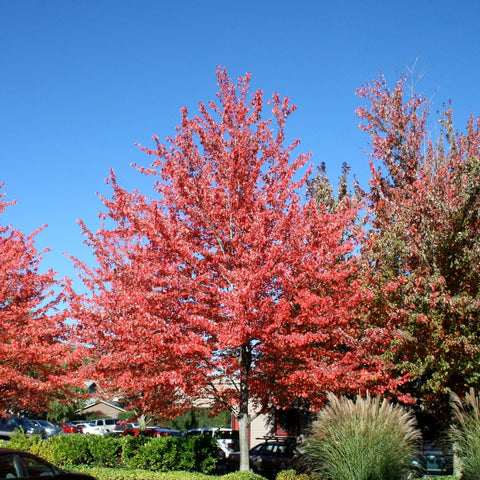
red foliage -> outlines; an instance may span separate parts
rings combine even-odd
[[[0,328],[0,412],[18,412],[25,410],[38,413],[47,410],[48,404],[52,397],[59,398],[67,387],[66,375],[70,373],[68,366],[74,352],[68,343],[67,329],[64,324],[64,314],[56,309],[64,299],[62,295],[55,293],[63,285],[55,279],[54,271],[43,273],[38,270],[41,257],[34,247],[34,237],[38,231],[28,236],[9,226],[0,225]],[[0,200],[0,215],[9,204],[5,203],[2,196]]]
[[[371,189],[368,199],[372,228],[363,252],[374,268],[374,281],[371,288],[377,288],[376,304],[372,311],[373,315],[389,323],[398,336],[397,350],[391,354],[399,372],[411,374],[411,382],[406,386],[413,395],[426,401],[438,401],[452,390],[461,395],[471,386],[478,386],[480,290],[480,120],[469,119],[465,132],[459,133],[454,130],[450,108],[439,118],[442,128],[438,140],[432,140],[427,129],[428,107],[425,98],[412,94],[408,99],[403,77],[390,92],[384,79],[380,79],[358,91],[368,102],[368,106],[358,110],[363,130],[369,133],[372,142]]]
[[[218,103],[200,104],[200,114],[190,119],[185,107],[176,136],[163,145],[155,138],[156,148],[142,150],[155,157],[150,167],[137,170],[155,178],[153,198],[121,188],[113,172],[108,180],[113,189],[113,199],[102,199],[108,211],[102,215],[106,223],[98,232],[91,232],[82,224],[88,243],[95,253],[99,267],[92,269],[77,262],[91,295],[79,306],[80,332],[96,356],[95,373],[105,384],[131,398],[139,407],[168,415],[194,398],[211,399],[219,409],[228,408],[241,420],[274,405],[305,397],[312,405],[323,400],[326,390],[345,391],[369,387],[380,390],[391,380],[383,376],[381,363],[374,358],[370,333],[352,312],[361,311],[367,292],[362,288],[354,242],[343,237],[356,217],[357,205],[348,199],[333,213],[301,201],[300,194],[308,173],[301,180],[298,173],[309,157],[302,154],[291,163],[289,158],[298,141],[285,147],[284,123],[295,107],[275,94],[271,102],[274,121],[262,119],[262,91],[257,91],[248,99],[249,75],[234,85],[224,70],[218,70],[219,89]]]

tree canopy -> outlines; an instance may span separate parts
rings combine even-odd
[[[0,409],[1,413],[27,411],[36,413],[46,411],[52,397],[62,398],[69,384],[68,377],[75,353],[69,342],[68,329],[65,323],[65,314],[60,306],[66,298],[63,291],[64,283],[55,279],[54,271],[40,272],[39,265],[42,258],[34,246],[34,237],[39,231],[26,235],[10,226],[0,224]],[[10,203],[5,202],[3,193],[0,197],[0,216]]]
[[[357,112],[371,143],[369,189],[350,194],[347,187],[348,166],[344,164],[336,196],[323,164],[313,178],[306,154],[293,155],[300,141],[286,142],[286,122],[295,109],[288,99],[273,94],[267,115],[261,90],[250,92],[250,74],[233,82],[222,68],[217,69],[218,98],[200,106],[193,117],[184,107],[175,136],[141,150],[152,159],[148,166],[135,166],[137,173],[150,178],[153,190],[148,194],[123,188],[112,170],[107,181],[113,193],[103,198],[102,226],[93,232],[81,221],[85,241],[95,253],[95,266],[73,259],[88,293],[75,295],[68,280],[58,281],[53,271],[40,272],[41,255],[34,247],[35,232],[30,235],[0,224],[0,373],[0,411],[43,410],[52,396],[68,389],[71,371],[82,353],[83,372],[138,410],[171,417],[204,401],[216,411],[229,409],[240,423],[243,470],[248,468],[247,427],[257,414],[298,401],[313,408],[321,406],[327,392],[385,393],[426,406],[444,403],[450,391],[461,396],[479,384],[480,244],[480,119],[470,117],[463,132],[455,131],[450,105],[440,116],[441,132],[435,139],[428,130],[429,106],[425,98],[408,90],[405,76],[390,90],[383,76],[357,90],[363,102]],[[9,205],[1,195],[0,214]]]
[[[396,331],[396,347],[389,352],[398,372],[411,376],[403,390],[426,404],[445,401],[451,391],[463,396],[468,387],[479,384],[480,336],[479,310],[480,266],[480,120],[470,117],[463,133],[454,130],[451,106],[440,116],[441,131],[439,137],[432,139],[428,129],[429,107],[426,99],[409,91],[405,76],[390,91],[384,77],[358,90],[359,95],[367,100],[367,105],[358,109],[362,128],[371,138],[371,173],[368,209],[371,228],[361,253],[370,263],[373,274],[371,287],[376,293],[371,315],[382,319]]]
[[[383,373],[383,365],[375,353],[384,346],[372,341],[372,334],[356,313],[362,310],[368,292],[363,286],[354,235],[346,235],[356,218],[358,205],[347,196],[334,211],[303,200],[308,171],[300,174],[309,156],[303,155],[290,159],[298,140],[285,147],[285,121],[296,108],[275,94],[271,101],[272,117],[264,121],[262,91],[249,95],[249,74],[234,84],[223,69],[217,71],[219,89],[217,102],[199,103],[199,114],[190,118],[185,107],[177,134],[162,145],[155,136],[156,148],[142,150],[155,158],[149,167],[138,167],[139,172],[153,177],[152,197],[122,189],[112,171],[109,182],[113,190],[112,199],[104,198],[103,227],[93,233],[82,223],[83,231],[99,262],[95,269],[77,262],[90,293],[77,307],[77,317],[82,319],[79,330],[86,340],[96,338],[92,350],[96,375],[107,385],[126,394],[133,404],[166,413],[188,405],[195,399],[210,399],[217,408],[229,408],[239,421],[243,469],[248,468],[247,427],[253,416],[271,407],[300,398],[314,404],[323,400],[326,391],[355,391],[368,388],[380,392],[394,381]]]

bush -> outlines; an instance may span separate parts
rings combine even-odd
[[[457,395],[452,395],[451,400],[455,423],[452,426],[452,438],[455,449],[455,453],[460,460],[461,458],[460,467],[462,480],[480,479],[480,400],[476,395],[474,390],[470,389],[465,398],[464,404]]]
[[[329,393],[328,397],[329,403],[318,415],[306,444],[306,451],[316,470],[332,480],[400,480],[410,471],[412,458],[418,453],[418,443],[421,437],[413,415],[400,406],[391,404],[385,398],[382,402],[380,397],[372,398],[368,395],[365,399],[358,396],[356,402],[342,397],[338,398]]]
[[[143,435],[136,436],[138,437],[130,436],[124,437],[124,441],[121,460],[123,466],[127,468],[135,469],[140,463],[139,452],[143,446],[151,441],[151,438],[147,437]]]
[[[138,465],[135,467],[156,471],[185,470],[192,470],[192,466],[189,458],[182,455],[183,448],[180,443],[183,439],[176,437],[160,437],[153,439],[139,449],[138,456]]]
[[[293,469],[283,470],[279,472],[276,476],[275,480],[320,480],[323,478],[319,474],[315,472],[305,473],[299,473]]]
[[[39,436],[33,436],[29,437],[22,433],[15,433],[7,444],[7,448],[23,450],[39,456],[56,465],[70,468],[82,465],[91,465],[113,467],[118,465],[122,450],[122,446],[124,442],[123,438],[110,436],[82,435],[76,434],[55,436],[43,441]]]
[[[222,480],[266,480],[264,477],[258,474],[252,472],[244,471],[235,471],[237,472],[233,472],[226,474],[219,478]]]
[[[38,435],[27,436],[24,432],[20,431],[15,431],[12,436],[6,445],[6,448],[13,449],[28,451],[33,454],[42,456],[43,450],[43,442],[42,438]]]
[[[94,463],[92,454],[90,449],[92,441],[90,439],[93,435],[73,434],[52,437],[45,441],[44,447],[47,451],[41,456],[56,465],[70,468],[81,465],[91,465]]]
[[[215,439],[209,436],[200,435],[200,436],[187,437],[188,441],[188,449],[193,457],[194,462],[193,469],[195,471],[206,473],[210,473],[214,471],[217,465],[218,451],[218,445]]]
[[[116,469],[101,467],[95,467],[91,468],[80,468],[76,470],[90,475],[99,480],[219,480],[219,477],[208,476],[197,472],[154,472],[142,470],[134,470]]]
[[[211,472],[216,468],[217,445],[214,439],[208,436],[188,437],[171,437],[173,436],[152,438],[139,436],[127,438],[123,449],[122,460],[122,464],[129,468],[138,468],[164,472],[172,470],[199,471],[207,474]]]
[[[216,460],[218,448],[214,439],[208,436],[180,437],[163,437],[153,438],[144,436],[132,437],[101,436],[84,434],[72,434],[51,437],[47,440],[42,440],[38,437],[28,437],[21,432],[13,436],[6,446],[7,448],[25,450],[37,455],[56,465],[69,469],[75,469],[80,466],[113,467],[122,466],[126,468],[165,472],[172,471],[191,471],[209,473],[216,469]]]
[[[122,449],[124,442],[124,438],[110,435],[103,436],[87,435],[87,441],[88,449],[90,453],[92,461],[92,464],[99,466],[110,467],[114,467],[119,465],[122,453]]]

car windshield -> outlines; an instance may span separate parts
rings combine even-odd
[[[17,424],[24,426],[30,426],[28,427],[34,426],[33,422],[26,418],[17,418],[16,421]]]

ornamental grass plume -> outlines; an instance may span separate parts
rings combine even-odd
[[[478,479],[480,470],[480,399],[472,388],[466,395],[463,403],[459,396],[452,393],[450,403],[453,411],[454,421],[451,428],[452,439],[454,447],[454,452],[459,462],[462,480]]]
[[[379,396],[372,398],[368,393],[365,399],[358,395],[356,401],[343,397],[337,397],[333,394],[328,394],[328,405],[319,412],[306,443],[306,451],[316,470],[331,480],[399,480],[406,477],[412,467],[412,459],[417,455],[421,436],[414,415],[402,406],[390,403],[386,398],[382,400]]]

